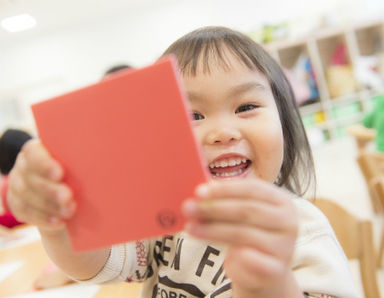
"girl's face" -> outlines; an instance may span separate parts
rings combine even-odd
[[[258,178],[271,182],[275,181],[280,171],[283,159],[283,135],[279,115],[271,89],[267,80],[261,72],[248,69],[232,55],[228,55],[230,64],[230,70],[224,70],[222,66],[215,65],[213,61],[210,65],[210,73],[198,72],[196,76],[182,76],[190,102],[194,127],[197,137],[200,142],[213,179]]]

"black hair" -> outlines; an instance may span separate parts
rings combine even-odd
[[[33,137],[26,132],[22,130],[16,129],[7,129],[3,134],[0,139],[0,170],[1,174],[5,175],[9,174],[15,163],[18,154],[21,150],[22,146],[29,140]]]
[[[280,66],[262,47],[247,36],[237,31],[223,27],[204,27],[185,35],[170,45],[163,55],[173,54],[177,57],[181,73],[185,75],[196,76],[197,72],[209,73],[211,63],[218,64],[225,69],[231,68],[222,50],[228,50],[242,63],[251,70],[258,70],[263,73],[269,82],[279,113],[284,139],[284,156],[282,166],[275,184],[283,186],[297,195],[303,195],[316,180],[315,175],[312,154],[301,118],[292,89]]]
[[[104,77],[116,72],[126,69],[131,69],[132,67],[131,65],[125,64],[117,64],[119,65],[115,65],[111,67],[104,72]]]

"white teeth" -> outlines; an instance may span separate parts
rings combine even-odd
[[[241,174],[244,170],[236,170],[238,171],[231,172],[227,173],[229,172],[223,173],[215,173],[215,176],[220,177],[231,177],[236,176]]]
[[[230,159],[226,159],[210,163],[209,166],[209,168],[213,169],[214,168],[224,168],[224,167],[240,165],[242,163],[246,163],[248,159],[244,158],[228,158]]]
[[[237,158],[236,160],[234,159],[233,159],[229,161],[228,164],[230,166],[234,166],[238,164],[237,162]]]

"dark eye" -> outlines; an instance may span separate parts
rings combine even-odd
[[[257,105],[253,104],[246,104],[242,105],[236,109],[235,113],[240,113],[249,111],[254,109],[258,107]]]
[[[204,119],[204,116],[199,113],[195,112],[193,112],[192,115],[192,120],[200,120]]]

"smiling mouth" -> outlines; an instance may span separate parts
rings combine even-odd
[[[230,158],[225,158],[213,161],[209,165],[209,170],[211,174],[214,178],[229,178],[236,177],[240,176],[245,173],[251,164],[250,160],[243,157],[234,157]]]

